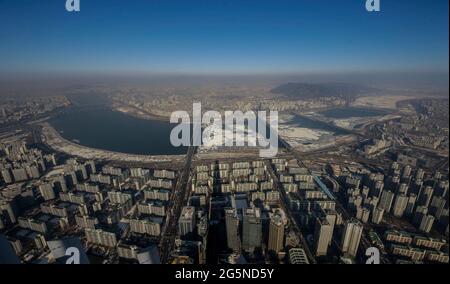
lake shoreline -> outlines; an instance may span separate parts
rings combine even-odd
[[[176,147],[171,144],[170,137],[174,125],[163,119],[144,119],[119,111],[113,109],[109,106],[103,106],[105,107],[93,109],[86,109],[70,111],[60,116],[54,117],[47,121],[64,139],[86,147],[108,151],[133,155],[153,156],[166,155],[185,155],[187,152],[187,147]]]
[[[42,127],[42,141],[51,148],[57,151],[86,159],[91,159],[107,161],[112,161],[136,163],[136,162],[145,163],[177,162],[181,162],[185,157],[185,155],[147,155],[131,154],[95,148],[90,147],[78,144],[63,137],[60,134],[51,124],[47,122],[39,123]]]

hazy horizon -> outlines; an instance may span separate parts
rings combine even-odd
[[[448,0],[425,1],[412,0],[382,1],[382,10],[379,14],[366,12],[364,0],[339,1],[289,0],[280,1],[252,0],[206,1],[154,0],[146,1],[90,0],[81,2],[81,13],[67,13],[63,1],[4,0],[0,5],[0,35],[2,39],[0,50],[0,95],[46,93],[80,86],[87,87],[107,85],[112,88],[126,86],[165,87],[216,87],[237,85],[273,87],[290,82],[321,83],[333,82],[359,84],[393,90],[430,92],[448,96],[449,85]]]
[[[324,73],[280,74],[208,74],[135,74],[106,73],[102,74],[94,73],[62,73],[9,74],[5,76],[0,73],[0,96],[7,96],[10,92],[29,94],[58,90],[64,90],[90,88],[102,86],[107,86],[112,88],[129,87],[169,87],[182,88],[203,87],[220,88],[226,86],[242,86],[253,87],[262,86],[268,88],[287,83],[349,83],[395,91],[416,91],[445,97],[449,96],[449,77],[447,72],[383,72],[354,72]]]

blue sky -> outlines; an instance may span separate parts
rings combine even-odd
[[[448,12],[449,0],[381,0],[382,13],[368,13],[365,9],[365,0],[279,0],[275,1],[249,0],[81,0],[81,13],[72,14],[65,12],[65,0],[0,0],[0,72],[60,72],[64,71],[186,73],[278,73],[387,70],[442,71],[448,72],[449,49]]]

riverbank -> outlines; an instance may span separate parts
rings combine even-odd
[[[104,150],[86,147],[67,140],[60,135],[48,122],[38,124],[42,127],[42,135],[41,133],[42,142],[44,143],[56,151],[65,153],[72,156],[80,157],[86,159],[92,159],[104,161],[139,163],[178,162],[184,161],[185,155],[163,155],[159,156],[128,154]]]

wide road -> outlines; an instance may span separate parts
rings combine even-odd
[[[197,147],[193,146],[190,146],[187,153],[186,158],[185,164],[177,183],[175,189],[174,195],[172,200],[173,204],[171,209],[168,213],[168,223],[162,233],[162,237],[160,243],[161,259],[163,264],[168,263],[170,255],[174,248],[176,238],[178,234],[178,221],[181,214],[181,210],[186,203],[189,196],[188,184],[189,184],[190,173],[193,155],[194,155]]]
[[[307,255],[308,259],[311,264],[315,264],[316,262],[315,258],[311,252],[305,238],[304,237],[297,223],[297,222],[293,216],[289,206],[289,203],[287,195],[276,175],[273,171],[271,165],[269,166],[268,167],[269,173],[271,174],[271,178],[275,181],[274,182],[276,188],[280,193],[282,200],[281,204],[280,205],[285,212],[288,217],[291,224],[292,224],[292,228],[299,238],[303,249],[304,249],[306,255]]]
[[[271,176],[278,191],[280,192],[282,199],[281,205],[284,210],[289,218],[290,222],[292,225],[294,230],[300,239],[300,242],[311,264],[315,264],[316,262],[315,258],[309,248],[309,246],[300,229],[290,209],[287,195],[285,191],[281,186],[281,184],[276,174],[275,174],[271,165],[269,165],[268,168]],[[295,157],[299,163],[300,159],[296,155],[292,147],[279,136],[279,144],[283,147]]]

